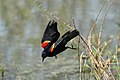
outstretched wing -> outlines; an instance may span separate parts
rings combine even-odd
[[[53,44],[50,49],[50,52],[53,52],[54,51],[58,53],[64,51],[66,49],[65,45],[72,39],[78,35],[79,35],[79,31],[77,30],[72,30],[74,31],[69,31],[65,33],[62,37]]]
[[[43,37],[41,41],[41,45],[43,48],[47,48],[45,47],[49,44],[48,43],[54,44],[52,43],[56,42],[60,35],[60,33],[58,31],[57,26],[57,22],[54,21],[56,20],[50,20],[48,24],[46,29],[45,30],[44,35],[43,33]]]
[[[72,30],[74,31],[69,32],[71,31],[66,32],[60,39],[55,42],[55,47],[57,48],[58,47],[62,47],[63,45],[63,47],[72,39],[78,35],[79,35],[79,31],[77,30]]]

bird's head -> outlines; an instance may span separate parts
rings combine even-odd
[[[47,52],[45,52],[43,51],[41,56],[42,58],[42,63],[44,60],[47,56]]]

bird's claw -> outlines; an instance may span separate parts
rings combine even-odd
[[[57,59],[57,56],[54,57]]]
[[[67,48],[75,50],[78,48],[74,48],[72,44],[71,43],[71,47],[68,46]]]

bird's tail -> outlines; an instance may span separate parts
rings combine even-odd
[[[74,30],[70,32],[70,31],[67,32],[62,36],[64,45],[66,45],[70,40],[79,35],[79,31],[78,30]]]

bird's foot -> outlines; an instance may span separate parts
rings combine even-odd
[[[75,50],[77,50],[77,48],[74,48],[72,44],[71,43],[71,47],[67,46],[67,48]]]
[[[57,56],[54,57],[57,59]]]

